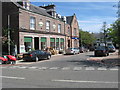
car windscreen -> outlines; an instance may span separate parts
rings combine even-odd
[[[98,47],[95,49],[100,50],[105,50],[105,49],[104,45],[103,47]]]

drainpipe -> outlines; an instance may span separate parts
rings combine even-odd
[[[65,45],[64,43],[65,47],[64,50],[66,50],[66,43],[67,45],[66,40],[66,33],[65,24],[65,20],[64,22],[64,28],[65,40]]]

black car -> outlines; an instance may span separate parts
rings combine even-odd
[[[33,50],[35,51],[31,51],[27,53],[23,54],[23,60],[28,61],[36,61],[36,62],[40,60],[41,59],[50,59],[51,58],[51,54],[47,52],[40,50]]]
[[[108,56],[109,54],[109,52],[108,47],[102,46],[98,46],[95,50],[94,52],[95,56]]]

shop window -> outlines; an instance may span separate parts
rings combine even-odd
[[[27,52],[32,50],[32,37],[24,37],[24,39],[25,51]]]
[[[41,37],[41,50],[44,50],[47,46],[47,41],[46,37]]]
[[[64,49],[64,39],[62,37],[60,40],[60,49]]]
[[[36,25],[35,21],[35,17],[30,17],[30,29],[35,30],[35,23]]]
[[[51,48],[55,48],[55,38],[50,38],[50,46]]]
[[[59,38],[56,38],[56,49],[59,50]]]

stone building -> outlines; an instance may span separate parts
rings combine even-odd
[[[77,19],[75,14],[71,16],[62,16],[56,12],[55,7],[57,7],[53,4],[45,6],[37,6],[30,4],[29,0],[24,0],[21,2],[3,2],[2,7],[3,13],[3,28],[8,28],[8,18],[9,20],[9,28],[10,26],[11,30],[14,30],[14,34],[12,34],[10,35],[11,39],[13,39],[17,48],[17,53],[22,53],[28,51],[29,48],[34,49],[38,49],[42,50],[46,48],[47,47],[52,47],[57,50],[64,50],[68,48],[69,47],[75,47],[75,48],[79,47],[79,29]]]

